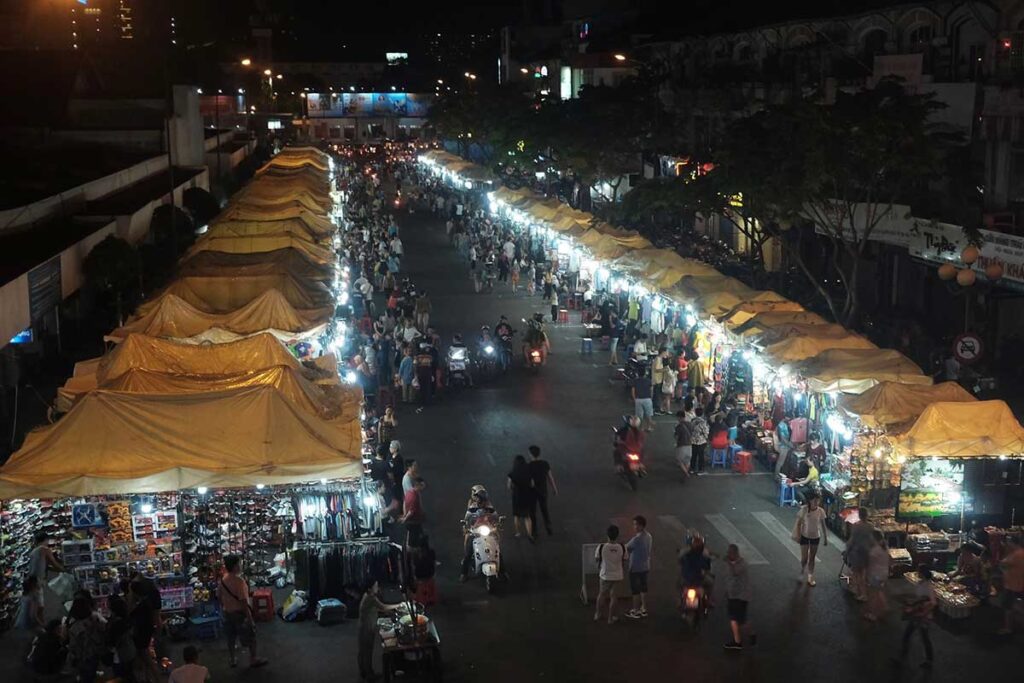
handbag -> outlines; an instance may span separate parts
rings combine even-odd
[[[791,534],[791,537],[794,542],[799,542],[802,536],[801,531],[802,525],[806,516],[806,508],[801,508],[793,527]]]

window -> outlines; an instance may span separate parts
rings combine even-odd
[[[917,49],[921,49],[930,46],[933,38],[933,28],[929,25],[922,25],[911,30],[908,35],[907,47],[912,50]]]
[[[882,55],[886,53],[886,44],[888,37],[886,32],[881,29],[872,29],[864,35],[863,42],[864,52],[869,56]]]

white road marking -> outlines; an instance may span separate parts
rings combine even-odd
[[[739,547],[741,554],[750,565],[766,565],[770,563],[737,528],[722,514],[708,514],[704,516],[726,540],[729,544],[735,544]]]
[[[752,512],[751,514],[778,540],[796,559],[800,559],[801,552],[798,544],[793,541],[791,535],[791,531],[784,526],[771,512]]]

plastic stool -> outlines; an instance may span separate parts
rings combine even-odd
[[[271,590],[266,588],[260,588],[252,592],[252,604],[254,616],[257,621],[272,621],[274,618],[274,602]]]
[[[782,507],[789,506],[793,506],[797,505],[795,494],[795,489],[787,484],[785,480],[780,480],[780,486],[779,505]]]
[[[215,640],[219,638],[220,632],[221,616],[219,614],[208,616],[191,617],[189,621],[193,629],[193,636],[200,640]]]
[[[581,340],[581,345],[580,354],[591,354],[593,351],[593,339],[588,337],[582,337]]]
[[[728,462],[731,466],[735,461],[736,455],[743,450],[743,447],[735,443],[731,443],[728,447]]]
[[[752,456],[751,452],[744,450],[740,450],[735,455],[733,461],[733,471],[744,475],[750,473],[752,470]]]
[[[711,468],[719,467],[726,468],[728,467],[727,461],[728,457],[728,449],[716,449],[711,450]]]
[[[558,323],[569,323],[568,309],[559,309],[558,316]]]
[[[570,307],[579,310],[583,309],[583,292],[575,292],[570,298]]]
[[[728,438],[730,443],[735,442],[738,436],[738,427],[729,427],[728,430]]]

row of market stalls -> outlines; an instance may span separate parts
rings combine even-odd
[[[132,317],[105,337],[109,349],[103,356],[78,363],[57,397],[58,421],[29,433],[21,449],[0,468],[0,555],[9,571],[0,612],[0,623],[10,623],[36,530],[44,529],[69,572],[101,602],[124,589],[124,581],[137,574],[155,581],[161,592],[165,610],[178,613],[179,624],[197,611],[212,609],[211,592],[225,554],[244,555],[250,578],[260,585],[307,584],[311,554],[357,555],[369,561],[334,565],[335,571],[361,574],[330,577],[341,585],[366,582],[365,572],[386,571],[390,551],[363,479],[362,393],[357,387],[340,381],[335,353],[346,346],[347,265],[336,254],[338,214],[331,158],[313,148],[286,148],[258,171],[180,260],[174,280],[139,306]]]
[[[776,453],[770,431],[782,420],[787,420],[795,448],[827,454],[819,463],[833,521],[841,529],[857,505],[873,507],[875,525],[900,534],[899,543],[910,545],[913,530],[923,545],[955,549],[960,540],[935,531],[987,524],[995,537],[1009,530],[1020,533],[1021,491],[985,489],[985,484],[1013,467],[1019,480],[1024,431],[1002,401],[979,401],[955,383],[937,384],[899,351],[884,349],[771,290],[756,290],[702,262],[682,257],[672,249],[658,249],[637,232],[622,229],[532,190],[501,187],[482,169],[440,150],[420,155],[420,164],[456,188],[486,193],[492,216],[543,241],[550,265],[581,287],[618,300],[621,310],[634,309],[654,334],[682,330],[693,351],[689,382],[735,398],[747,410],[737,438],[771,467]]]

